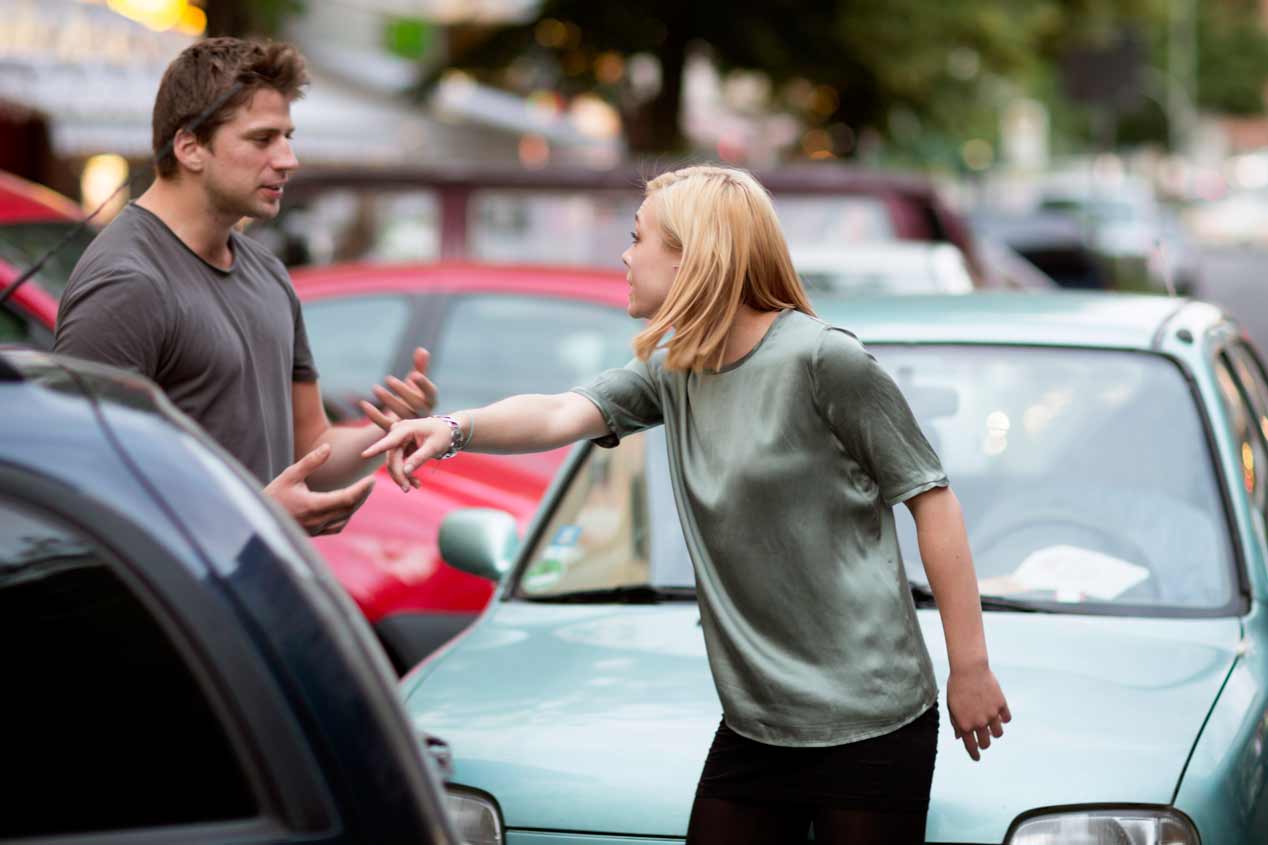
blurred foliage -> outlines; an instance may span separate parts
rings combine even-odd
[[[856,141],[879,135],[918,158],[958,162],[959,139],[994,135],[1000,99],[1041,86],[1070,45],[1114,36],[1122,20],[1165,21],[1168,0],[969,0],[965,2],[931,2],[927,0],[741,0],[734,2],[647,0],[638,4],[595,3],[590,0],[544,0],[536,18],[521,25],[465,32],[452,43],[448,68],[459,68],[488,82],[522,92],[548,87],[569,96],[586,90],[600,93],[621,111],[633,150],[671,153],[685,147],[677,119],[681,101],[682,69],[690,46],[705,43],[722,73],[739,69],[758,69],[771,80],[768,108],[794,113],[808,125],[833,129],[840,155],[857,152]],[[610,50],[625,57],[646,52],[659,60],[663,82],[655,96],[640,101],[624,83],[603,80],[595,71],[598,59]],[[435,69],[422,86],[433,84],[445,68]]]
[[[256,36],[270,37],[277,36],[282,30],[282,25],[286,18],[302,14],[306,0],[209,0],[206,5],[207,23],[207,36],[235,36],[239,37]]]

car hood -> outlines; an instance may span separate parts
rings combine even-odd
[[[402,681],[407,704],[415,726],[449,742],[455,759],[454,783],[478,788],[496,797],[508,828],[683,836],[698,775],[720,717],[694,604],[575,606],[512,602],[496,604],[464,637]],[[1234,660],[1242,629],[1236,619],[1142,619],[996,612],[985,615],[991,660],[1014,715],[1003,739],[974,764],[951,734],[944,710],[927,836],[933,842],[1001,842],[1015,816],[1032,808],[1090,802],[1169,803],[1188,753]],[[936,611],[919,612],[940,685],[948,676],[942,632]]]

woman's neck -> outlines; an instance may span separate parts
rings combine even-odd
[[[749,354],[761,341],[781,311],[760,311],[742,303],[732,323],[726,343],[722,366],[727,366]]]

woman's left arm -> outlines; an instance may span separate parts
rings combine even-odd
[[[1003,734],[1002,724],[1010,721],[1011,715],[1002,691],[989,666],[978,587],[959,500],[949,488],[941,487],[917,495],[906,502],[916,524],[920,554],[941,616],[951,672],[947,684],[947,703],[956,737],[962,740],[969,755],[976,761],[980,759],[980,749],[989,748],[992,736],[999,739]]]

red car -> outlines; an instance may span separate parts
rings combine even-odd
[[[458,264],[398,266],[356,265],[302,269],[293,272],[330,417],[337,422],[364,423],[356,402],[387,375],[407,372],[415,345],[431,350],[430,376],[440,390],[439,411],[477,407],[517,393],[561,393],[609,367],[622,366],[631,358],[631,339],[641,325],[627,315],[628,286],[622,274],[613,271]],[[404,495],[381,470],[375,491],[341,534],[314,539],[317,547],[373,625],[398,671],[408,669],[471,622],[492,596],[494,583],[447,566],[438,555],[437,538],[440,521],[454,507],[485,506],[510,511],[525,526],[567,450],[531,455],[462,454],[421,471],[422,488]]]
[[[79,207],[69,199],[51,190],[0,170],[0,292],[8,288],[24,270],[61,242],[84,216]],[[64,289],[74,265],[95,234],[95,229],[85,228],[52,257],[39,274],[16,290],[0,309],[0,343],[20,343],[43,349],[51,348],[58,299]]]

